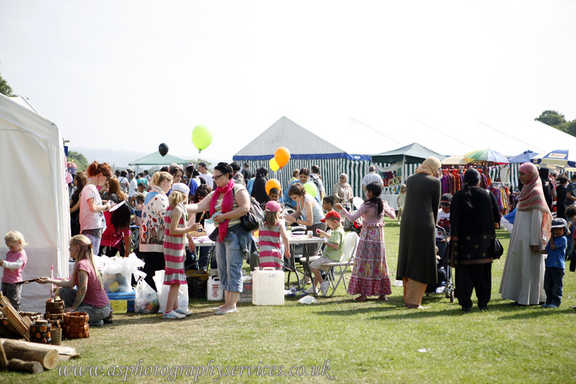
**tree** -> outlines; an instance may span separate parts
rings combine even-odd
[[[534,119],[543,123],[554,127],[559,128],[566,122],[564,115],[561,114],[555,111],[549,110],[545,110],[538,118]]]
[[[88,166],[88,162],[84,155],[78,152],[70,151],[68,153],[68,159],[72,161],[76,164],[78,168],[76,169],[79,171],[84,171],[86,170]]]
[[[13,96],[11,87],[9,85],[2,77],[0,74],[0,93],[5,95],[8,96]]]
[[[573,136],[576,136],[576,119],[571,121],[570,121],[563,124],[562,125],[560,128],[561,129],[567,133]]]

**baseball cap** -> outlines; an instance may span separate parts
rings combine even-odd
[[[325,222],[326,220],[330,220],[330,219],[339,221],[341,218],[340,214],[336,211],[332,210],[328,212],[322,220],[321,218],[321,222]]]

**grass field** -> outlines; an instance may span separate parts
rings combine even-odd
[[[133,315],[115,316],[114,324],[101,328],[92,328],[90,339],[74,340],[65,343],[77,348],[82,358],[63,364],[61,368],[33,376],[3,372],[0,382],[71,383],[92,381],[110,383],[122,382],[123,377],[89,377],[88,367],[101,367],[106,372],[119,375],[123,372],[113,366],[140,365],[142,375],[153,372],[147,366],[203,366],[206,370],[197,382],[262,382],[285,383],[291,382],[396,383],[565,383],[576,382],[576,312],[570,307],[576,305],[576,291],[575,274],[567,272],[564,281],[564,296],[562,306],[554,310],[537,307],[519,307],[500,299],[498,292],[505,257],[494,263],[492,298],[488,312],[479,312],[476,306],[471,313],[463,314],[458,306],[439,296],[425,299],[425,310],[407,310],[402,305],[402,287],[395,287],[388,303],[372,301],[357,304],[342,290],[332,298],[319,300],[317,305],[304,306],[291,299],[282,307],[241,306],[238,313],[220,317],[212,315],[213,304],[203,302],[191,303],[191,309],[195,314],[185,320],[168,322],[160,320],[158,315]],[[399,232],[397,224],[388,221],[386,232],[389,268],[395,272]],[[128,382],[171,382],[170,371],[164,371],[165,377],[142,376],[128,378]],[[218,379],[218,367],[251,367],[252,372],[236,370],[236,377],[226,376]],[[175,382],[194,382],[194,371],[189,368]],[[277,370],[270,377],[270,366],[282,367],[284,373],[304,376],[276,376]],[[84,367],[84,377],[74,377],[73,367]],[[499,232],[505,249],[508,244],[507,232]],[[62,377],[64,367],[68,370],[68,377]]]

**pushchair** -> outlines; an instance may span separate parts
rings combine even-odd
[[[431,293],[444,294],[453,304],[455,295],[455,289],[452,276],[452,271],[450,266],[449,249],[449,236],[446,230],[440,226],[436,226],[437,235],[436,238],[436,247],[437,245],[439,259],[437,261],[437,265],[438,285],[434,286],[430,285],[427,288],[426,293],[429,294]]]

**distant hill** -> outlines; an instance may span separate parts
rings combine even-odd
[[[121,168],[128,167],[128,163],[147,154],[142,152],[121,151],[96,148],[70,147],[70,150],[78,152],[85,156],[89,163],[95,160],[99,162],[106,162],[115,168]]]
[[[130,162],[148,154],[143,152],[122,151],[96,148],[88,148],[71,146],[69,150],[81,153],[85,156],[89,163],[95,160],[99,162],[107,162],[114,168],[126,168]],[[204,159],[212,164],[212,166],[216,165],[219,160],[215,159]],[[197,156],[176,156],[186,159],[196,159]],[[232,160],[225,159],[226,160],[230,161]]]

